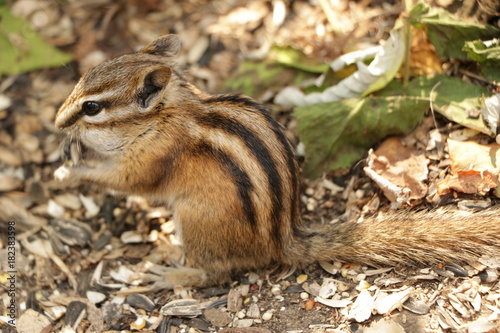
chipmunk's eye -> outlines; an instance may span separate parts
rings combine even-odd
[[[98,102],[92,101],[85,101],[82,106],[82,110],[85,115],[93,116],[98,114],[102,109],[102,105]]]

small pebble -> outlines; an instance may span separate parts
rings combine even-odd
[[[315,301],[312,299],[308,299],[305,303],[305,310],[312,310],[315,306]]]
[[[105,294],[98,292],[89,290],[89,291],[86,292],[86,295],[90,302],[94,304],[98,304],[102,302],[107,298]]]
[[[173,220],[171,220],[166,222],[161,225],[161,231],[167,234],[172,234],[175,230],[175,224]]]
[[[306,292],[301,292],[300,294],[300,298],[304,300],[310,299],[309,298],[309,294]]]
[[[256,319],[260,318],[260,311],[258,306],[256,303],[252,303],[249,308],[247,313],[247,317]]]
[[[248,280],[250,284],[256,284],[259,279],[259,275],[253,272],[252,272],[248,274]]]
[[[83,205],[86,210],[86,214],[84,215],[88,218],[91,218],[96,216],[99,212],[100,211],[100,207],[96,204],[93,198],[84,196],[85,195],[79,194],[80,201],[81,201]]]
[[[304,274],[301,275],[300,274],[297,278],[297,283],[300,284],[304,283],[306,280],[307,282],[308,276]]]
[[[365,194],[364,190],[360,189],[358,189],[355,193],[356,198],[360,199],[363,198],[364,198]]]
[[[145,327],[146,323],[146,322],[142,317],[138,317],[134,322],[130,324],[131,328],[135,330],[141,330]]]
[[[64,215],[65,211],[64,207],[63,207],[57,203],[53,200],[49,200],[48,203],[47,209],[47,213],[52,217],[57,218],[62,218]]]
[[[359,291],[367,289],[371,286],[370,285],[366,280],[361,280],[363,281],[360,281],[358,285],[356,287],[357,290]]]
[[[12,100],[8,96],[1,94],[0,95],[0,110],[4,110],[8,108],[12,105]]]
[[[118,207],[115,207],[113,210],[113,216],[116,217],[120,217],[122,216],[124,212],[122,208]]]
[[[135,230],[128,230],[130,231],[126,231],[121,234],[120,239],[123,243],[128,244],[141,243],[144,241],[143,236],[142,234]]]
[[[235,320],[233,323],[234,327],[238,328],[242,328],[249,327],[253,325],[254,321],[253,319],[242,319],[238,320]]]
[[[274,285],[271,289],[271,293],[274,295],[280,295],[282,291],[281,290],[281,286],[279,285]]]
[[[266,311],[262,316],[262,319],[265,321],[267,321],[271,319],[273,315],[274,314],[270,311]]]
[[[365,280],[366,278],[366,274],[359,274],[355,277],[355,281],[359,282]]]
[[[248,296],[250,288],[250,285],[246,284],[244,284],[239,287],[240,289],[240,291],[241,295],[245,297]]]

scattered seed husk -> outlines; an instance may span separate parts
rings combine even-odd
[[[110,272],[110,276],[117,281],[118,281],[126,283],[131,283],[132,279],[135,276],[135,272],[131,270],[124,266],[120,266],[118,270],[117,271],[111,270]]]
[[[293,284],[289,286],[282,292],[287,293],[300,293],[304,291],[304,288],[301,286],[303,285]]]
[[[495,329],[498,328],[497,323],[490,322],[489,320],[483,317],[481,317],[476,320],[472,322],[467,325],[467,332],[470,333],[482,333],[495,332]]]
[[[334,280],[330,279],[324,279],[320,289],[319,292],[319,297],[326,299],[333,297],[337,291],[337,286]]]
[[[316,297],[315,300],[317,302],[333,308],[343,308],[351,304],[352,302],[351,300],[347,299],[338,299],[340,300],[334,299],[325,299],[320,297]]]
[[[463,318],[470,318],[471,316],[471,312],[467,308],[455,295],[451,294],[448,295],[448,300],[449,302],[455,310],[459,312]]]
[[[147,296],[140,294],[134,293],[130,293],[132,294],[127,295],[126,300],[129,305],[136,309],[141,309],[145,310],[149,312],[153,311],[155,307],[155,305]]]
[[[416,314],[423,315],[427,314],[430,310],[430,306],[425,303],[420,301],[413,297],[408,297],[408,298],[403,304],[403,308],[407,310]]]
[[[203,318],[201,317],[195,317],[197,318],[193,318],[188,321],[188,326],[192,328],[193,329],[197,329],[192,331],[194,332],[206,332],[210,331],[210,327],[209,323]],[[190,329],[189,333],[191,333],[192,330]]]
[[[339,269],[333,264],[327,261],[319,261],[319,265],[327,272],[333,275],[335,275],[338,273]]]
[[[407,289],[399,292],[398,292],[382,297],[380,293],[374,303],[373,307],[376,312],[380,314],[390,314],[394,310],[398,308],[402,308],[403,304],[408,298],[415,288],[411,287]]]
[[[371,317],[374,302],[374,298],[368,290],[364,289],[363,288],[357,297],[348,314],[348,319],[353,319],[357,322],[363,322]]]
[[[87,313],[86,314],[87,305],[84,303],[80,301],[73,301],[68,304],[65,319],[66,326],[67,325],[73,328],[76,328],[79,324],[85,317]]]
[[[464,268],[456,264],[451,264],[445,266],[446,269],[454,273],[456,275],[454,276],[462,277],[466,277],[469,275],[467,270]]]
[[[311,295],[315,296],[319,296],[319,292],[321,288],[321,287],[317,282],[313,281],[311,282],[307,282],[303,284],[302,285],[303,289]]]
[[[486,268],[486,269],[482,271],[478,274],[482,282],[487,283],[489,283],[494,282],[498,280],[498,273],[496,269],[490,268]]]
[[[92,236],[92,232],[90,228],[87,224],[79,222],[75,220],[61,219],[54,219],[50,221],[50,224],[56,232],[56,236],[63,242],[71,246],[77,245],[79,246],[83,246],[89,242]]]
[[[389,272],[390,271],[394,268],[392,267],[387,267],[389,268],[372,269],[368,269],[363,272],[366,276],[371,276],[378,275]]]
[[[499,269],[500,267],[500,256],[491,257],[487,256],[484,256],[479,259],[479,261],[480,263],[491,268],[494,268]]]
[[[196,300],[192,299],[182,299],[180,300],[175,300],[168,303],[163,306],[160,310],[161,313],[167,316],[192,317],[195,317],[202,314],[200,306]]]

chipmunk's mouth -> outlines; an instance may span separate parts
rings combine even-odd
[[[87,162],[91,160],[101,159],[99,154],[95,150],[90,147],[86,145],[80,140],[70,136],[69,136],[62,142],[62,157],[64,162],[71,161],[75,165],[83,162],[81,161]]]

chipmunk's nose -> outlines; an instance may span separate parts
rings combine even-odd
[[[66,101],[61,107],[57,113],[56,115],[55,122],[55,126],[59,129],[61,130],[69,127],[75,123],[78,120],[79,116],[79,111],[76,107],[76,106]]]

